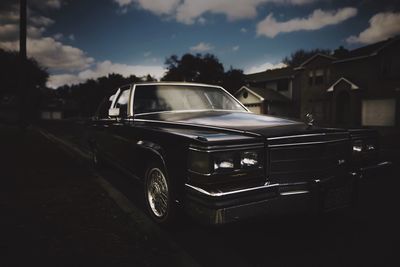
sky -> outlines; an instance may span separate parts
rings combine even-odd
[[[37,0],[28,0],[28,56],[35,58],[42,66],[46,67],[50,74],[48,86],[54,88],[66,84],[74,84],[112,73],[141,76],[150,75],[161,78],[165,71],[165,59],[174,54],[180,56],[186,53],[211,53],[217,56],[227,70],[231,67],[243,69],[246,74],[284,66],[281,59],[299,49],[335,49],[342,46],[348,49],[353,49],[383,40],[400,34],[400,0],[223,0]],[[18,50],[18,22],[19,8],[17,0],[2,0],[0,4],[0,48],[10,50]]]

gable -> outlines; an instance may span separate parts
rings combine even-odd
[[[359,89],[359,86],[358,86],[349,80],[343,77],[342,77],[339,79],[327,89],[327,92],[332,92],[336,89],[341,89],[339,88],[353,90]]]
[[[238,90],[235,94],[235,96],[241,103],[246,104],[255,104],[260,103],[264,101],[264,98],[259,95],[253,91],[248,88],[244,86]]]
[[[317,54],[313,56],[305,61],[298,67],[295,69],[314,68],[319,67],[326,66],[332,63],[335,59],[336,58],[327,55],[321,54]]]

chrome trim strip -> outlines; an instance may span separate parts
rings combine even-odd
[[[185,186],[202,194],[212,197],[218,197],[227,196],[240,193],[249,192],[257,190],[271,188],[279,186],[279,184],[277,184],[265,185],[256,187],[248,188],[237,190],[225,192],[210,192],[203,189],[199,187],[193,186],[189,184],[186,183]]]
[[[295,135],[287,136],[271,137],[266,139],[269,140],[278,140],[282,139],[297,138],[303,137],[320,136],[334,135],[341,134],[345,134],[348,132],[336,132],[334,133],[323,133],[307,134]]]
[[[388,161],[383,161],[385,162],[381,162],[375,165],[373,165],[365,167],[361,167],[360,170],[362,171],[366,171],[372,169],[378,168],[391,166],[392,164],[392,162]]]
[[[309,142],[297,143],[279,144],[273,145],[269,145],[270,148],[280,147],[293,146],[310,145],[317,144],[321,144],[332,143],[344,141],[348,141],[351,139],[338,139],[334,140],[323,141],[313,142]]]
[[[284,192],[280,193],[280,195],[285,196],[289,195],[293,195],[306,194],[311,192],[307,190],[299,190],[297,191],[292,191]]]
[[[258,144],[250,145],[252,144],[241,145],[225,146],[227,147],[216,146],[215,148],[211,147],[207,146],[209,147],[200,148],[202,147],[189,147],[189,150],[195,151],[208,153],[213,152],[228,151],[232,151],[236,150],[238,151],[250,149],[264,149],[264,144],[262,143],[256,143]]]
[[[149,112],[136,114],[136,116],[148,115],[155,114],[175,113],[187,113],[198,112],[215,111],[230,112],[234,112],[247,113],[247,111],[242,110],[237,110],[219,109],[191,109],[189,110],[179,110],[165,111]]]

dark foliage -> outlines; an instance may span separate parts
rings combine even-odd
[[[243,71],[241,70],[231,68],[229,71],[225,72],[223,65],[216,56],[209,54],[202,55],[198,54],[194,55],[190,54],[185,54],[180,59],[177,55],[173,55],[166,59],[165,64],[167,67],[167,72],[162,79],[164,81],[178,81],[195,82],[219,85],[224,86],[229,92],[234,92],[244,84],[244,78]]]
[[[104,97],[112,93],[113,90],[126,84],[145,81],[155,81],[155,79],[149,75],[145,77],[141,78],[134,75],[127,77],[123,77],[122,75],[113,73],[106,76],[101,77],[95,80],[91,79],[83,83],[69,86],[65,85],[58,88],[56,93],[58,97],[62,99],[67,103],[73,103],[73,105],[77,107],[79,116],[92,116],[95,112],[98,105]]]
[[[33,58],[30,58],[23,63],[23,61],[21,61],[18,53],[13,51],[7,51],[0,49],[0,79],[1,83],[0,90],[0,95],[9,94],[17,94],[18,89],[20,80],[20,71],[24,65],[21,64],[25,64],[26,71],[27,75],[25,82],[27,88],[27,92],[36,90],[36,89],[45,87],[49,75],[46,70],[39,65]]]
[[[322,54],[329,55],[331,54],[331,50],[327,49],[320,49],[316,49],[308,50],[300,49],[294,52],[289,56],[285,57],[282,61],[287,65],[289,66],[296,67],[302,64],[302,63],[316,54]]]

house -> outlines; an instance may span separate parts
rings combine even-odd
[[[265,88],[246,86],[242,86],[235,94],[236,98],[244,104],[248,109],[254,113],[259,114],[265,114],[285,116],[289,116],[289,110],[291,110],[291,100],[282,94],[275,90],[270,88]]]
[[[391,127],[400,126],[400,38],[397,37],[349,51],[340,47],[333,55],[316,54],[295,68],[286,68],[266,71],[261,73],[250,74],[246,76],[246,81],[249,85],[261,88],[272,88],[291,99],[291,111],[294,117],[303,118],[308,113],[312,113],[318,124],[325,125],[347,127]],[[289,84],[284,90],[278,88],[278,84]],[[264,108],[261,113],[269,113]]]
[[[246,75],[246,81],[247,85],[240,88],[234,95],[247,107],[253,112],[259,114],[267,114],[285,116],[294,116],[296,113],[296,107],[299,105],[293,100],[298,99],[294,95],[293,87],[294,79],[294,73],[293,68],[288,67],[280,69],[269,70],[262,72]]]

